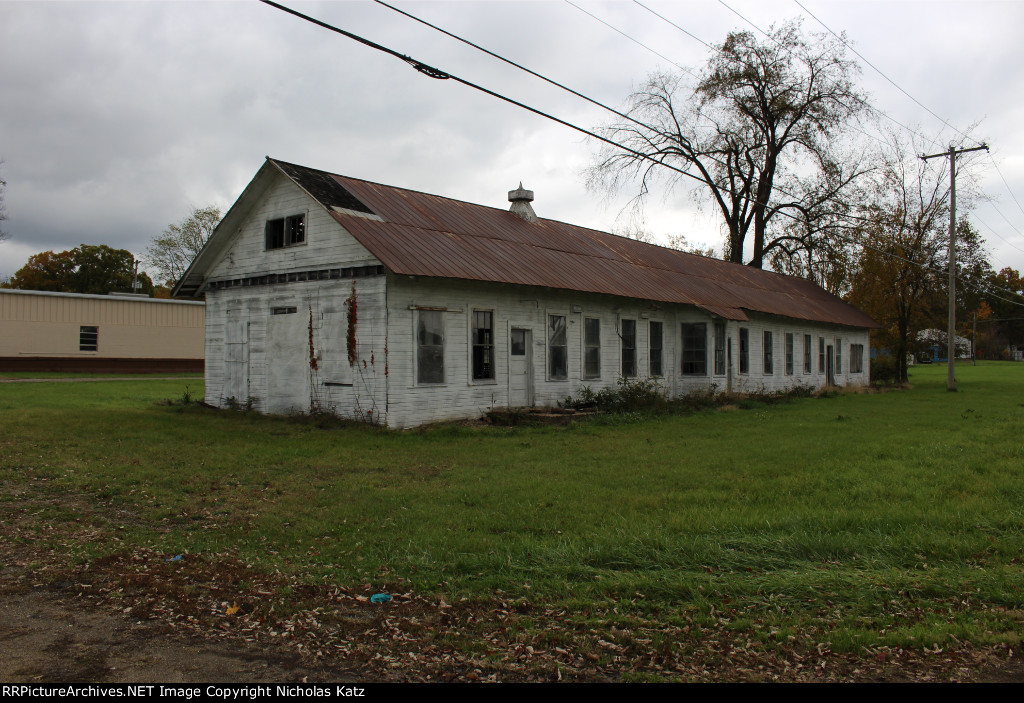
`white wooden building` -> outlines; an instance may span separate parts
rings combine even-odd
[[[797,386],[867,384],[870,317],[808,281],[676,251],[535,216],[530,191],[510,191],[511,210],[482,206],[327,173],[268,158],[183,277],[175,294],[206,294],[206,402],[221,406],[241,403],[272,414],[320,409],[397,428],[450,419],[476,417],[493,408],[553,405],[583,387],[613,386],[622,377],[654,377],[671,396],[708,388],[736,392],[772,391]]]

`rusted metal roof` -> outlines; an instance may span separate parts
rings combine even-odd
[[[333,174],[268,159],[326,208],[334,218],[393,273],[399,274],[517,284],[613,295],[657,302],[690,304],[727,319],[746,320],[748,311],[798,319],[859,327],[878,327],[877,323],[863,312],[807,280],[699,256],[553,220],[525,221],[508,211]],[[338,205],[351,212],[338,212]]]

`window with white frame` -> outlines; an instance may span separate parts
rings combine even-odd
[[[566,315],[549,315],[548,328],[548,379],[553,380],[564,380],[568,378],[567,365],[568,356],[567,346]]]
[[[706,358],[707,354],[707,323],[682,323],[682,366],[681,370],[684,375],[707,375],[707,370]]]
[[[600,318],[584,318],[584,379],[599,379],[601,374],[600,341]]]
[[[740,344],[739,373],[744,374],[749,374],[749,330],[746,328],[740,328],[739,333],[739,340]]]
[[[622,377],[635,377],[637,372],[636,345],[636,321],[631,319],[623,319],[621,322],[621,373]]]
[[[493,323],[494,315],[492,310],[474,310],[472,324],[472,380],[491,380],[495,379],[494,358],[494,334]]]
[[[793,333],[785,333],[785,375],[793,375],[794,373],[795,360],[794,337]]]
[[[436,310],[417,310],[416,336],[417,346],[417,382],[421,384],[439,384],[444,383],[444,311]]]
[[[825,373],[825,355],[826,349],[825,344],[825,340],[823,337],[819,337],[819,366],[818,373]]]
[[[804,334],[804,348],[803,371],[808,374],[812,372],[812,336],[808,334]]]
[[[714,323],[714,375],[724,375],[726,371],[726,338],[725,323],[720,321]]]
[[[850,373],[863,373],[863,361],[864,345],[860,344],[850,344]]]
[[[653,377],[659,377],[663,375],[663,323],[659,321],[651,321],[649,324],[649,374]]]
[[[842,339],[838,337],[835,340],[835,370],[837,374],[842,373]]]
[[[763,333],[763,373],[766,375],[773,375],[774,371],[773,362],[773,333],[766,329]]]

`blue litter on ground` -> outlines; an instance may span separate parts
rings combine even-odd
[[[168,562],[178,562],[182,560],[183,559],[183,555],[178,555],[173,557],[166,560]]]
[[[383,593],[379,593],[371,596],[371,603],[386,603],[391,601],[392,597],[388,594]]]

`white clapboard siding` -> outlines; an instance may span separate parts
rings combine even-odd
[[[231,243],[208,275],[211,280],[240,278],[271,273],[313,270],[343,266],[360,266],[380,263],[361,244],[345,231],[325,210],[289,179],[277,173],[264,195],[243,219],[243,223]],[[266,221],[298,214],[305,215],[305,243],[267,251],[265,245]]]
[[[508,406],[509,332],[513,326],[533,329],[534,405],[552,406],[586,386],[594,390],[615,386],[621,377],[622,351],[619,333],[622,319],[636,320],[637,378],[649,378],[649,321],[663,322],[663,374],[656,381],[669,397],[697,391],[774,392],[801,386],[817,388],[825,385],[825,373],[818,371],[817,338],[825,337],[829,345],[841,338],[843,366],[835,371],[838,385],[863,385],[868,382],[867,359],[860,374],[849,374],[850,344],[862,344],[867,355],[868,331],[831,325],[816,325],[767,316],[755,317],[748,322],[726,321],[725,334],[731,341],[731,365],[727,363],[725,374],[714,374],[714,318],[693,306],[674,306],[582,293],[496,284],[388,276],[388,312],[390,383],[388,424],[393,427],[409,427],[442,420],[479,416],[491,409]],[[417,384],[415,327],[417,310],[444,308],[444,383]],[[494,313],[495,349],[495,379],[490,381],[472,380],[471,330],[473,310],[489,310]],[[567,321],[568,377],[563,380],[548,379],[547,316],[564,315]],[[682,375],[681,343],[683,323],[706,323],[706,374]],[[583,320],[589,316],[601,320],[601,376],[595,379],[583,379]],[[750,331],[750,368],[747,374],[739,374],[739,329]],[[773,331],[773,372],[765,375],[763,365],[763,331]],[[803,334],[811,334],[814,341],[812,373],[803,372]],[[794,373],[785,373],[785,333],[794,333]]]

